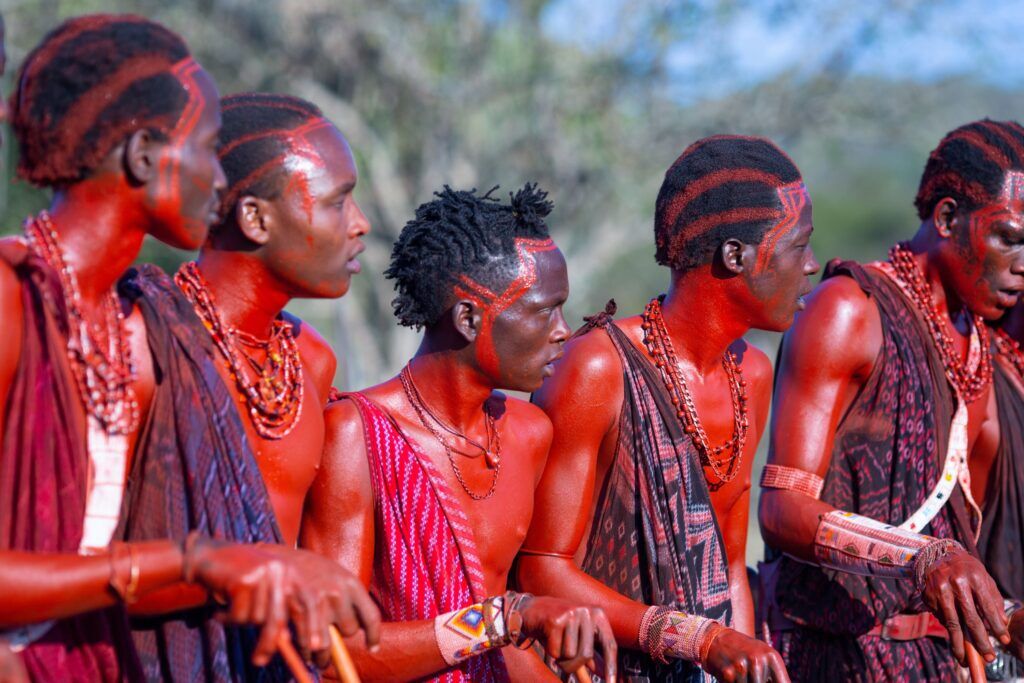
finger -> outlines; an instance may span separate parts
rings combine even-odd
[[[987,625],[989,633],[1006,646],[1010,641],[1008,630],[1008,623],[1004,610],[1004,602],[1000,593],[991,580],[985,580],[980,587],[974,587],[975,603]]]
[[[264,666],[271,658],[276,648],[277,642],[281,632],[286,629],[287,609],[285,602],[285,592],[281,567],[276,563],[270,563],[264,580],[269,584],[269,591],[270,599],[268,609],[267,619],[264,624],[256,647],[253,654],[253,663],[258,666]]]
[[[599,638],[604,662],[604,669],[605,677],[609,683],[617,683],[617,644],[606,616],[602,612],[599,616],[598,623]]]
[[[365,634],[367,644],[372,652],[377,650],[380,639],[381,615],[379,608],[366,591],[361,586],[356,590],[351,592],[350,596]]]
[[[965,585],[959,581],[954,581],[953,590],[956,597],[958,610],[962,616],[962,622],[965,627],[966,635],[976,648],[987,661],[991,661],[995,656],[987,630],[975,607],[974,598],[969,585]]]
[[[312,652],[326,651],[329,647],[330,642],[327,629],[332,620],[332,610],[326,595],[309,595],[308,600],[308,606],[310,610],[310,616],[309,620],[311,632],[311,639],[310,646]]]
[[[343,636],[349,637],[356,635],[359,629],[359,624],[356,616],[354,607],[348,600],[346,596],[335,596],[332,602],[333,610],[333,621],[338,627]]]
[[[254,623],[252,612],[254,588],[243,584],[230,594],[230,602],[226,614],[225,619],[231,623],[237,624]],[[259,588],[259,582],[255,588]]]
[[[594,641],[595,631],[592,616],[589,610],[582,610],[579,621],[579,644],[577,656],[589,660],[593,659],[594,653]]]
[[[557,660],[566,659],[562,650],[563,640],[563,627],[557,623],[545,624],[546,646],[548,654]]]
[[[775,683],[790,683],[790,679],[783,660],[778,652],[772,651],[769,661],[769,666],[772,679]]]
[[[576,658],[578,652],[579,638],[579,620],[577,616],[574,612],[570,612],[567,616],[567,622],[564,627],[564,633],[562,645],[562,659],[568,660]]]
[[[949,633],[951,649],[954,657],[961,665],[965,665],[964,639],[951,588],[945,583],[940,587],[937,601],[943,624]]]
[[[764,655],[756,655],[751,658],[748,679],[754,683],[766,683],[768,670]]]
[[[253,595],[251,603],[250,614],[251,623],[261,624],[265,622],[268,616],[270,608],[271,592],[271,587],[269,583],[264,581],[257,584],[252,591]]]

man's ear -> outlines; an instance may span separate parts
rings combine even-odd
[[[470,300],[466,299],[460,299],[453,305],[451,314],[453,325],[458,334],[462,336],[468,343],[474,342],[479,334],[482,320],[482,311],[479,306]]]
[[[123,163],[124,169],[130,183],[134,185],[145,185],[156,180],[159,158],[165,143],[157,139],[149,129],[141,129],[132,133],[127,139],[123,147]]]
[[[727,272],[734,274],[741,274],[749,268],[756,254],[756,249],[735,238],[729,238],[720,245],[716,255],[717,264]]]
[[[243,195],[235,205],[235,219],[241,233],[245,238],[254,243],[261,246],[269,241],[271,229],[275,220],[272,204],[266,200],[249,195]]]
[[[939,235],[944,238],[949,238],[954,234],[959,227],[960,216],[959,215],[957,202],[953,199],[949,197],[945,197],[938,202],[933,211],[933,221],[936,230]]]

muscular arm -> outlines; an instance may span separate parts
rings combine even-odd
[[[824,477],[829,467],[835,432],[839,421],[854,394],[870,373],[882,343],[881,321],[876,307],[851,278],[837,277],[824,282],[809,298],[806,310],[799,315],[793,327],[785,337],[776,382],[770,442],[769,463],[795,468]],[[802,560],[815,562],[814,541],[820,517],[834,509],[830,505],[795,491],[765,488],[761,493],[759,516],[762,534],[767,543]]]
[[[518,563],[518,583],[524,591],[560,597],[581,604],[595,605],[604,609],[619,645],[637,648],[640,622],[648,606],[625,597],[584,573],[571,558],[579,548],[588,525],[597,476],[598,454],[604,444],[612,445],[617,437],[617,424],[623,393],[622,366],[606,334],[594,332],[570,343],[554,374],[534,396],[534,402],[547,413],[554,427],[554,434],[544,473],[537,489],[534,515],[523,547],[530,550],[561,554],[566,557],[522,554]]]
[[[351,399],[331,404],[325,412],[326,435],[321,467],[308,496],[299,542],[301,546],[327,556],[358,576],[364,586],[369,586],[372,575],[375,539],[373,490],[365,446],[362,421],[357,408]],[[389,681],[412,680],[431,675],[448,668],[435,641],[433,620],[381,623],[380,648],[369,651],[362,632],[346,640],[361,676],[371,680]]]

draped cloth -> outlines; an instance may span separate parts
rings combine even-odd
[[[610,319],[611,303],[607,312],[594,317],[576,335],[602,327],[612,341],[622,362],[624,390],[615,458],[601,487],[581,569],[622,595],[646,604],[663,605],[732,625],[727,555],[698,454],[691,438],[685,434],[657,368]],[[712,680],[697,665],[676,659],[665,666],[640,652],[624,649],[620,651],[619,680],[638,683],[649,681],[668,682]]]
[[[428,620],[486,599],[482,569],[469,520],[460,503],[433,464],[403,432],[384,410],[360,393],[342,394],[342,400],[353,400],[361,415],[373,489],[375,524],[381,540],[375,552],[370,592],[381,608],[382,618],[386,622]],[[510,679],[500,650],[491,650],[425,680],[447,682],[504,683]]]
[[[1014,370],[997,361],[994,365],[994,387],[998,412],[1000,440],[988,487],[978,545],[980,556],[990,574],[996,582],[1003,596],[1024,601],[1024,395],[1013,379]]]
[[[231,393],[217,371],[215,352],[211,337],[171,279],[157,267],[147,265],[126,274],[119,285],[122,296],[138,306],[144,318],[157,381],[149,413],[141,430],[125,499],[120,532],[123,540],[184,539],[193,529],[213,538],[246,543],[281,543],[281,538],[265,486]],[[211,608],[203,607],[155,619],[133,619],[134,637],[148,680],[180,681],[261,681],[290,679],[278,657],[267,668],[256,668],[250,662],[258,637],[257,629],[225,626],[213,619]]]
[[[76,553],[81,542],[86,503],[88,457],[83,420],[73,407],[81,402],[65,364],[69,321],[57,273],[19,242],[10,240],[0,243],[0,256],[13,268],[20,283],[24,330],[18,367],[4,407],[5,422],[0,455],[0,550]],[[140,672],[123,608],[118,606],[56,621],[20,653],[31,679],[37,682],[103,683],[138,680]]]
[[[890,278],[878,269],[844,261],[829,268],[824,277],[850,276],[877,306],[882,326],[882,347],[869,377],[838,424],[821,499],[839,509],[898,526],[921,506],[941,474],[955,403],[942,363],[922,317]],[[848,681],[954,681],[958,670],[947,642],[933,637],[901,642],[865,634],[891,616],[924,611],[913,581],[862,576],[824,569],[781,556],[764,573],[776,579],[762,611],[775,626],[772,643],[782,653],[793,681],[843,680]],[[956,486],[948,502],[922,532],[940,538],[953,538],[975,553],[963,492]],[[777,626],[779,615],[796,623],[783,630]]]

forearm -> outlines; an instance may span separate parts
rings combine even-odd
[[[821,517],[835,510],[832,506],[805,494],[790,490],[776,489],[763,489],[760,500],[759,519],[762,535],[766,544],[802,561],[816,563],[814,544]]]
[[[639,647],[638,635],[641,621],[648,606],[623,596],[583,572],[571,559],[523,554],[519,556],[518,582],[521,589],[531,593],[561,598],[577,604],[599,607],[604,611],[610,623],[616,640],[620,646],[635,649]]]
[[[532,647],[526,650],[522,650],[511,646],[503,648],[502,652],[512,681],[559,681],[560,679],[551,671]]]
[[[346,639],[346,643],[362,679],[385,682],[396,682],[416,680],[434,675],[445,670],[449,666],[442,656],[436,639],[433,619],[403,622],[392,622],[381,624],[380,648],[371,653],[366,645],[364,632],[360,631],[357,635]]]
[[[121,599],[112,585],[112,574],[121,577],[124,585],[130,584],[133,571],[138,576],[132,592],[134,596],[141,596],[181,581],[183,556],[180,544],[169,541],[147,541],[128,545],[114,557],[109,554],[83,556],[67,553],[41,553],[14,551],[0,551],[0,584],[5,590],[4,609],[0,611],[0,629],[54,619],[63,618],[113,605]]]
[[[733,610],[733,628],[747,636],[754,637],[755,633],[755,620],[753,600],[747,575],[745,563],[736,563],[730,566],[730,597]]]

